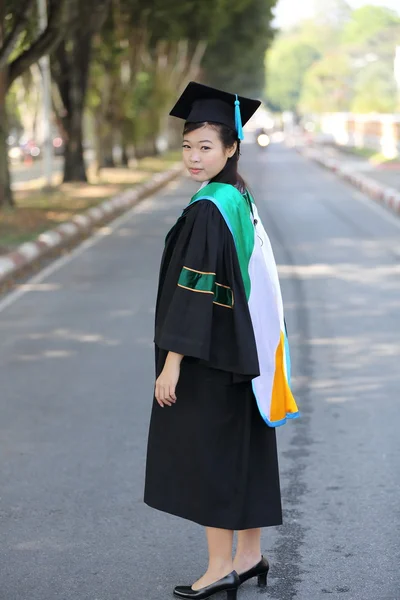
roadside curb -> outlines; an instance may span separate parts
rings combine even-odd
[[[321,152],[314,148],[304,148],[296,147],[297,151],[304,156],[312,159],[326,168],[330,170],[362,191],[367,194],[373,199],[378,202],[385,205],[400,216],[400,191],[394,188],[384,185],[369,177],[358,173],[348,167],[343,167],[340,161],[323,156]]]
[[[98,225],[107,223],[120,214],[131,208],[139,201],[158,190],[178,176],[184,170],[181,162],[174,164],[170,169],[156,174],[145,183],[134,188],[126,190],[120,194],[105,201],[81,214],[76,214],[72,219],[61,224],[54,229],[42,233],[33,241],[24,243],[10,253],[0,257],[0,287],[18,273],[53,251],[67,246],[72,242],[88,236]]]

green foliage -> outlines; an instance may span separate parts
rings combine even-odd
[[[299,102],[299,106],[302,113],[323,112],[339,112],[344,111],[348,108],[351,95],[351,70],[348,58],[345,54],[341,54],[338,52],[329,55],[325,55],[322,59],[314,63],[307,71],[304,77],[302,92]]]
[[[267,100],[270,106],[277,110],[283,107],[287,110],[296,111],[298,105],[304,77],[308,69],[320,56],[316,48],[300,40],[296,37],[292,38],[286,38],[282,37],[277,41],[272,52],[267,55],[267,70],[268,74],[267,95]]]
[[[344,0],[325,0],[319,3],[314,21],[304,21],[294,29],[278,36],[267,56],[267,97],[271,107],[277,110],[288,110],[304,112],[347,111],[370,112],[390,112],[396,109],[396,91],[393,72],[394,53],[400,39],[400,17],[395,12],[383,7],[367,6],[351,11]]]
[[[8,94],[13,83],[20,77],[25,75],[33,65],[44,55],[51,52],[60,42],[66,23],[66,0],[48,0],[47,4],[49,10],[47,26],[39,34],[38,27],[37,4],[35,0],[3,0],[0,4],[0,208],[14,205],[10,185],[10,179],[7,158],[6,136],[10,121],[7,117],[7,108],[11,113],[11,124],[16,119]]]
[[[300,25],[292,31],[286,33],[281,37],[286,38],[293,38],[302,43],[311,46],[316,52],[320,56],[337,48],[340,42],[341,32],[336,26],[332,26],[327,21],[319,22],[315,19],[302,21]],[[281,39],[280,35],[277,40]]]
[[[263,95],[265,83],[265,71],[264,60],[265,52],[272,40],[274,32],[271,26],[272,16],[272,8],[276,5],[276,0],[242,0],[238,2],[230,2],[225,24],[221,29],[216,39],[208,47],[203,65],[205,83],[240,93],[259,96]]]
[[[185,38],[195,41],[199,39],[213,40],[219,31],[229,19],[229,11],[246,4],[250,0],[187,0],[183,1],[171,0],[151,0],[144,3],[146,16],[151,27],[153,43],[161,39],[177,40]]]
[[[17,96],[15,91],[15,87],[13,86],[7,95],[6,102],[6,106],[7,116],[8,122],[7,122],[9,130],[14,129],[21,129],[21,121],[20,112],[17,100]]]
[[[177,95],[189,79],[199,79],[201,67],[203,81],[242,93],[258,93],[263,90],[264,73],[263,56],[272,34],[270,28],[272,0],[112,0],[110,14],[95,42],[88,99],[89,105],[98,123],[97,133],[101,136],[112,134],[114,138],[125,143],[139,145],[146,139],[154,140],[166,128],[168,112]],[[206,56],[201,60],[207,46]]]
[[[11,62],[25,50],[29,47],[33,39],[37,38],[38,24],[37,11],[36,4],[32,1],[32,5],[30,9],[29,19],[27,19],[25,25],[19,33],[11,46],[11,51],[8,58],[8,63]],[[16,25],[21,19],[21,11],[23,4],[23,0],[6,0],[3,9],[4,13],[2,14],[3,20],[2,26],[5,34],[1,44],[0,42],[0,49],[5,40],[10,33],[15,30]]]
[[[392,70],[385,64],[381,62],[375,62],[368,65],[360,71],[356,80],[354,88],[354,96],[351,107],[352,111],[360,113],[378,112],[389,113],[396,111],[397,100],[396,102],[397,95],[396,86],[392,74]]]
[[[368,44],[376,37],[381,37],[384,31],[386,35],[391,28],[398,28],[400,21],[399,16],[393,11],[387,8],[369,5],[366,5],[352,12],[351,18],[346,24],[343,30],[343,42],[348,43],[363,43]]]

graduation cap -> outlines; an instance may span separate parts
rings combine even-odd
[[[244,138],[242,128],[257,110],[262,103],[258,100],[251,99],[226,92],[195,82],[190,82],[187,86],[169,114],[176,117],[183,119],[187,122],[209,122],[220,123],[230,127],[238,133],[238,139],[242,140]]]

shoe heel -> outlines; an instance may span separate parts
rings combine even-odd
[[[232,590],[227,590],[227,600],[237,600],[237,589],[230,589]]]
[[[268,572],[258,575],[258,586],[261,587],[266,587],[267,585],[267,580]]]

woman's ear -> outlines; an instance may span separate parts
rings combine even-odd
[[[227,153],[228,158],[231,158],[235,153],[237,149],[237,144],[236,140],[230,149],[229,147],[228,155]]]

